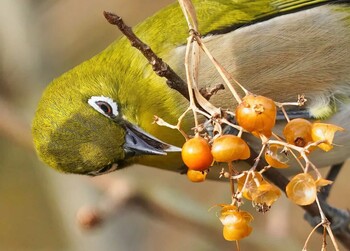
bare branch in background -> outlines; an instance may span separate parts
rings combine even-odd
[[[114,177],[107,175],[101,176],[89,179],[96,187],[104,192],[100,201],[93,206],[84,206],[79,209],[77,213],[77,222],[80,227],[86,229],[94,229],[110,219],[112,217],[123,212],[125,209],[130,210],[131,208],[135,208],[139,210],[158,221],[164,221],[171,225],[180,229],[186,229],[190,232],[194,231],[199,233],[206,238],[210,239],[220,245],[216,236],[218,229],[207,223],[205,220],[201,221],[192,215],[179,213],[178,210],[173,210],[163,202],[157,198],[157,195],[148,194],[139,188],[135,186],[129,181],[121,177]]]

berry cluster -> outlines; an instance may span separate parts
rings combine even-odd
[[[252,219],[251,214],[240,210],[240,206],[243,202],[243,198],[251,201],[253,206],[260,212],[267,212],[273,204],[281,195],[280,189],[263,178],[262,173],[271,167],[276,168],[288,168],[291,155],[300,165],[302,172],[292,178],[286,188],[286,194],[293,202],[299,205],[309,205],[315,201],[317,193],[319,187],[330,184],[328,180],[323,179],[317,169],[308,158],[309,153],[319,148],[325,151],[331,150],[334,133],[343,129],[334,125],[308,121],[301,118],[290,120],[282,105],[264,96],[248,94],[241,100],[233,114],[236,120],[238,131],[237,135],[223,134],[223,129],[212,135],[206,132],[203,125],[197,127],[195,135],[187,140],[182,148],[182,159],[188,168],[187,177],[194,182],[203,182],[211,168],[219,168],[213,163],[227,163],[227,171],[223,170],[220,175],[230,180],[232,195],[232,203],[223,205],[222,207],[220,219],[224,227],[223,233],[226,240],[237,241],[249,235],[253,229],[248,225]],[[249,170],[239,172],[234,167],[235,161],[248,159],[251,155],[250,148],[244,139],[242,139],[243,132],[249,133],[261,139],[262,145],[259,156],[263,156],[269,165],[260,171],[255,170],[260,158],[255,159],[255,165]],[[283,136],[279,136],[273,133],[278,107],[285,112],[287,122],[283,132]],[[221,121],[217,117],[211,121],[214,127],[226,120]],[[315,171],[315,178],[309,171]]]

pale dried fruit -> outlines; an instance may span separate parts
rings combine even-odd
[[[286,188],[286,192],[289,199],[290,199],[295,203],[302,206],[311,204],[315,201],[317,194],[317,188],[316,183],[312,176],[310,174],[306,173],[300,173],[292,178],[290,182],[288,184]]]
[[[265,152],[265,159],[267,163],[271,166],[275,168],[287,168],[288,166],[287,161],[288,163],[288,159],[286,155],[283,151],[283,147],[279,145],[273,144],[271,144]]]
[[[333,148],[333,145],[332,145],[335,133],[338,131],[344,131],[344,129],[343,128],[332,124],[318,123],[314,123],[312,126],[312,139],[315,141],[320,141],[324,140],[326,142],[319,144],[318,143],[318,147],[327,152]]]
[[[242,192],[243,197],[244,197],[249,200],[252,200],[252,194],[254,194],[256,192],[258,185],[265,181],[264,180],[262,176],[259,172],[252,172],[248,175],[246,172],[243,176],[238,179],[237,184],[237,190]]]
[[[272,205],[281,195],[281,191],[275,186],[265,181],[259,185],[254,193],[252,193],[252,200],[255,206],[257,206],[258,211],[265,212],[269,209]]]
[[[252,215],[247,212],[243,211],[238,211],[237,207],[230,205],[224,205],[221,211],[220,220],[222,223],[224,227],[223,228],[223,235],[226,240],[231,241],[236,241],[244,238],[248,236],[252,231],[252,227],[249,226],[249,224],[253,219]]]

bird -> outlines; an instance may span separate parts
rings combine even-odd
[[[333,0],[209,0],[205,1],[193,0],[199,24],[199,31],[204,42],[218,61],[250,92],[265,96],[279,102],[294,102],[301,93],[308,99],[301,114],[308,118],[338,125],[346,131],[336,135],[334,142],[337,146],[326,154],[319,151],[309,156],[316,166],[327,166],[342,163],[348,158],[350,151],[350,56],[350,1]],[[132,47],[125,37],[121,37],[95,56],[53,80],[46,88],[38,104],[32,124],[33,141],[39,158],[49,166],[61,172],[95,176],[130,166],[135,163],[167,170],[178,171],[184,166],[180,155],[181,147],[185,140],[179,132],[153,123],[155,115],[175,125],[178,118],[188,106],[188,100],[166,84],[166,80],[156,75],[147,61],[138,50]],[[170,65],[179,76],[185,78],[184,60],[188,30],[186,22],[178,4],[174,3],[158,12],[135,27],[134,31],[138,37],[152,48],[154,52]],[[203,54],[199,69],[199,87],[206,87],[223,82],[207,58]],[[223,109],[232,109],[236,106],[228,90],[222,90],[211,97],[210,102]],[[188,133],[194,125],[193,119],[187,116],[181,126]],[[276,131],[280,133],[284,121],[276,126]],[[253,149],[258,140],[252,136]],[[290,108],[289,113],[299,113]]]

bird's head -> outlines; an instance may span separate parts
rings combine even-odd
[[[91,79],[78,73],[73,70],[53,81],[46,89],[39,103],[37,111],[32,124],[32,131],[36,150],[40,158],[48,165],[62,172],[92,175],[97,175],[115,170],[129,164],[134,156],[141,155],[165,155],[167,151],[179,151],[180,149],[167,144],[150,135],[136,125],[129,121],[123,113],[123,109],[132,109],[119,100],[119,91],[116,84],[112,84],[101,75],[97,74]]]

